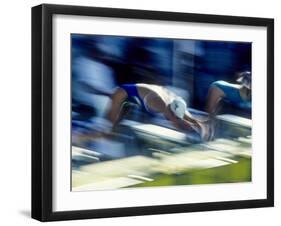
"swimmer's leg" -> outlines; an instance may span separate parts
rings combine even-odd
[[[113,127],[119,122],[123,112],[123,105],[128,96],[125,90],[121,88],[118,88],[112,96],[111,105],[110,104],[109,110],[106,117],[111,123]]]

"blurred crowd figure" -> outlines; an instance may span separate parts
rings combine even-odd
[[[106,122],[105,120],[112,105],[112,100],[118,87],[123,87],[127,84],[144,84],[166,88],[176,96],[180,97],[186,103],[186,107],[201,110],[206,110],[210,113],[217,112],[219,104],[225,100],[225,104],[229,106],[219,108],[222,112],[226,111],[249,118],[251,117],[251,106],[250,102],[251,90],[246,84],[246,77],[251,80],[251,76],[244,76],[251,73],[251,43],[215,41],[185,40],[178,40],[158,38],[124,37],[115,36],[93,35],[72,34],[72,123],[73,133],[81,133],[92,129],[104,131]],[[138,114],[139,120],[144,121],[148,118],[159,117],[155,114]],[[199,121],[194,121],[194,117],[189,115],[193,124],[202,130]],[[138,108],[138,112],[145,112],[145,108]],[[238,81],[237,72],[242,72]],[[115,111],[111,114],[117,115],[121,112]],[[116,122],[111,119],[112,124]]]

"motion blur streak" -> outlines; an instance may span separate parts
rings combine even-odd
[[[185,100],[191,113],[197,117],[202,118],[208,117],[205,108],[207,100],[208,90],[213,82],[221,80],[231,83],[235,83],[240,72],[251,71],[251,43],[241,42],[207,41],[158,38],[126,37],[95,35],[72,34],[71,39],[72,63],[72,187],[73,191],[114,189],[130,187],[221,183],[251,181],[251,104],[233,105],[225,100],[215,121],[215,139],[208,142],[201,142],[193,131],[186,132],[176,129],[173,124],[161,115],[150,115],[145,113],[138,103],[132,101],[124,103],[123,107],[124,113],[117,126],[112,128],[106,117],[109,107],[112,103],[111,96],[121,84],[135,84],[140,83],[160,85],[167,88]]]

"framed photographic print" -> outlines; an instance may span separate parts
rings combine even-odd
[[[47,221],[156,214],[246,208],[274,206],[274,89],[274,19],[139,10],[56,5],[43,4],[32,8],[32,217],[41,221]]]

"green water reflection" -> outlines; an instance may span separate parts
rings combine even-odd
[[[162,186],[175,185],[183,185],[206,184],[224,183],[247,182],[251,182],[251,159],[245,158],[240,158],[238,163],[228,165],[209,169],[197,170],[183,172],[179,174],[170,174],[172,175],[163,174],[157,175],[154,179],[154,181],[146,182],[132,187]]]

